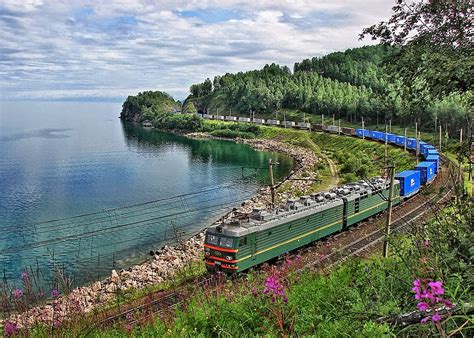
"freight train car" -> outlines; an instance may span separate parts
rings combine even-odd
[[[279,126],[280,125],[280,121],[279,120],[267,119],[266,122],[267,125],[275,126]]]
[[[400,183],[400,194],[403,198],[407,198],[413,196],[419,191],[420,187],[420,172],[415,170],[407,170],[396,174],[395,177]]]
[[[238,117],[238,121],[241,122],[251,122],[251,119],[247,117]]]
[[[298,122],[296,126],[299,129],[309,129],[311,128],[311,124],[306,122]]]
[[[435,178],[436,172],[436,162],[430,162],[426,161],[418,164],[414,169],[420,172],[420,184],[423,185],[430,183]]]
[[[342,134],[350,136],[352,136],[356,135],[356,133],[354,128],[342,127],[341,130]]]
[[[329,125],[327,126],[326,126],[325,130],[331,133],[338,133],[340,132],[340,128],[338,126],[334,125]]]

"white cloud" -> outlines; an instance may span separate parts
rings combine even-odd
[[[323,55],[329,52],[362,45],[358,38],[362,28],[389,17],[392,3],[387,1],[324,1],[243,1],[239,0],[207,1],[103,1],[38,1],[34,0],[22,1],[3,0],[0,6],[0,99],[40,98],[44,99],[77,98],[89,97],[96,98],[125,97],[141,90],[152,89],[167,91],[179,98],[184,98],[190,85],[221,73],[250,70],[274,62],[290,66],[304,58]]]

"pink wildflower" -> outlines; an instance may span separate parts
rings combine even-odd
[[[442,286],[442,281],[437,281],[435,282],[429,282],[428,284],[434,294],[440,295],[444,294],[444,290]]]
[[[8,321],[6,321],[3,323],[4,329],[4,334],[6,337],[10,337],[14,335],[16,333],[18,329],[16,324]]]
[[[447,309],[451,309],[453,306],[452,302],[450,300],[446,299],[445,301],[444,299],[444,303]]]
[[[424,240],[424,245],[426,248],[429,247],[430,243],[430,241],[428,240]]]
[[[51,291],[51,298],[57,298],[60,294],[61,293],[57,290],[55,289]]]
[[[440,317],[439,313],[436,312],[432,317],[432,321],[435,322],[437,322],[441,320],[441,315]]]
[[[59,328],[62,324],[61,320],[57,319],[56,318],[53,322],[53,327],[55,328]]]
[[[21,289],[17,288],[13,290],[13,296],[18,299],[22,297],[23,295],[23,291]]]
[[[430,318],[431,317],[426,317],[422,319],[421,322],[422,323],[426,323]]]
[[[417,304],[418,309],[421,311],[426,311],[429,307],[429,305],[425,302],[421,302]]]

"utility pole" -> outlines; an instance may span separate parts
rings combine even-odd
[[[421,139],[421,132],[419,131],[417,136],[416,151],[416,157],[417,163],[418,165],[419,157],[418,159],[420,152],[420,147],[419,143]]]
[[[333,121],[332,125],[335,125],[335,116],[333,113],[333,120],[331,121]]]
[[[322,114],[322,120],[321,124],[324,125],[324,114]]]
[[[439,128],[439,150],[441,153],[442,149],[442,127],[440,123]]]
[[[419,143],[418,136],[418,131],[417,122],[415,122],[415,129],[416,145],[415,150],[416,158],[416,162],[418,165],[418,154],[419,156],[418,149],[418,141]]]
[[[407,128],[405,128],[404,131],[404,151],[408,150],[407,149]]]
[[[365,133],[364,124],[364,120],[362,116],[362,139],[365,139]]]
[[[286,115],[284,112],[284,124],[285,128],[287,128],[286,121]]]
[[[273,163],[272,159],[269,159],[269,172],[270,182],[271,200],[271,205],[273,209],[275,206],[275,191],[274,182],[273,171],[273,167],[274,163]]]
[[[391,224],[392,208],[393,188],[394,188],[395,166],[394,164],[388,168],[389,170],[390,181],[389,188],[388,200],[387,211],[387,217],[385,229],[385,236],[383,246],[383,257],[386,258],[388,257],[388,238],[390,234],[391,230],[390,228]]]
[[[389,132],[392,133],[392,127],[391,118],[389,121]]]
[[[462,140],[463,136],[463,130],[461,127],[460,132],[460,142],[459,140],[461,147],[462,145],[463,138]]]
[[[338,134],[339,136],[341,132],[341,128],[340,124],[341,120],[339,118],[338,123]]]
[[[385,125],[385,138],[384,155],[384,164],[383,177],[386,178],[387,176],[387,169],[388,151],[388,144],[387,129],[387,125]]]

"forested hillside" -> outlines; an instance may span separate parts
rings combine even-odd
[[[472,98],[472,92],[468,91],[461,94],[456,93],[440,98],[423,97],[422,108],[402,96],[401,83],[385,64],[397,50],[388,46],[378,45],[352,49],[342,52],[337,52],[318,58],[308,59],[295,63],[293,74],[288,67],[274,64],[268,65],[259,70],[217,76],[212,80],[207,78],[203,83],[191,85],[190,90],[191,94],[186,100],[186,109],[192,109],[213,114],[249,115],[249,111],[255,111],[255,116],[271,114],[283,109],[297,109],[308,114],[332,116],[354,122],[360,123],[362,116],[367,123],[373,123],[390,119],[395,123],[405,124],[412,123],[417,120],[420,127],[431,130],[435,119],[454,131],[460,129],[469,116],[469,105]]]
[[[135,96],[128,96],[125,102],[123,103],[120,118],[127,121],[140,122],[144,120],[149,120],[151,121],[163,114],[173,112],[180,111],[182,105],[177,101],[175,101],[168,93],[157,91],[146,91]]]

